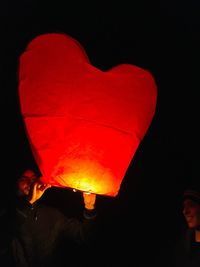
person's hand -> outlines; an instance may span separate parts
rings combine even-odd
[[[36,181],[33,186],[32,193],[31,191],[31,196],[29,198],[29,202],[32,204],[38,200],[43,195],[47,188],[48,190],[48,188],[52,186],[48,184],[44,184],[39,181]]]
[[[95,208],[96,194],[87,192],[83,192],[84,204],[86,209],[91,210],[93,210]]]

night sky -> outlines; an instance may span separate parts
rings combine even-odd
[[[84,1],[46,1],[4,1],[0,3],[1,31],[0,51],[1,55],[0,71],[1,85],[1,146],[2,170],[1,197],[2,201],[6,199],[4,195],[8,196],[17,175],[26,166],[35,164],[25,133],[19,109],[17,90],[17,77],[18,59],[28,43],[39,34],[51,32],[62,32],[70,35],[82,44],[92,64],[103,71],[122,63],[129,63],[149,70],[153,75],[158,87],[158,96],[156,112],[152,122],[131,163],[123,180],[119,194],[116,198],[97,196],[97,206],[102,217],[103,236],[107,241],[101,256],[105,258],[112,247],[119,256],[119,262],[134,257],[134,252],[137,256],[136,260],[141,260],[139,255],[145,250],[148,242],[147,257],[153,264],[156,250],[164,247],[160,232],[164,230],[165,235],[170,241],[174,239],[182,221],[180,213],[180,198],[183,188],[191,183],[197,183],[200,178],[199,171],[199,101],[200,23],[200,4],[198,0],[126,1],[115,2],[109,1],[94,1],[90,4]],[[65,189],[53,189],[44,195],[44,200],[66,212],[67,208],[73,216],[81,209],[82,201],[80,192],[75,193]],[[104,240],[99,240],[99,244],[104,244]],[[114,254],[108,258],[112,261]],[[119,264],[119,266],[134,266],[128,265]],[[132,245],[127,245],[128,240]]]

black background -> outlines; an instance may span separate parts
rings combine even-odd
[[[24,1],[1,1],[0,8],[1,21],[0,25],[1,33],[0,49],[1,57],[0,65],[1,95],[1,160],[2,164],[1,187],[1,198],[3,202],[10,193],[12,185],[19,172],[28,165],[35,165],[24,130],[22,120],[20,115],[17,91],[17,71],[19,55],[23,52],[29,41],[39,34],[50,32],[62,32],[70,35],[79,41],[85,49],[93,65],[101,70],[105,70],[122,63],[130,63],[150,70],[156,81],[158,88],[158,99],[156,112],[151,125],[140,145],[128,169],[121,186],[120,192],[116,198],[97,196],[97,205],[99,212],[102,216],[103,228],[97,251],[101,251],[99,257],[113,264],[101,266],[116,266],[116,262],[121,266],[135,266],[124,262],[138,261],[145,266],[156,266],[154,260],[158,257],[163,260],[160,251],[166,247],[165,240],[173,241],[177,234],[182,220],[180,209],[180,199],[182,190],[190,183],[198,183],[199,177],[199,136],[198,132],[199,116],[199,88],[200,6],[199,1],[192,0],[130,1],[108,2],[98,1],[89,2],[81,1]],[[82,197],[80,192],[75,193],[67,189],[50,189],[48,193],[44,196],[44,200],[59,208],[64,212],[76,215],[82,209]],[[140,258],[143,253],[148,256]],[[112,249],[114,253],[109,254]]]

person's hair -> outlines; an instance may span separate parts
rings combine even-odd
[[[200,190],[196,188],[191,187],[189,188],[185,190],[184,189],[183,196],[183,200],[188,199],[190,199],[200,204]]]

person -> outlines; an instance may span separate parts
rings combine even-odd
[[[200,266],[200,192],[197,188],[191,187],[185,190],[183,194],[183,198],[182,203],[183,203],[183,207],[182,211],[185,224],[183,231],[181,236],[176,243],[174,251],[174,266],[179,267],[195,267]]]
[[[96,198],[95,194],[84,192],[83,194],[84,206],[82,220],[75,218],[68,218],[60,211],[53,207],[48,206],[40,201],[45,191],[52,186],[42,183],[40,179],[33,170],[27,169],[22,174],[17,181],[16,188],[16,199],[15,204],[9,209],[0,212],[1,231],[0,250],[1,261],[0,266],[38,267],[55,266],[62,266],[66,260],[66,266],[78,266],[78,251],[83,245],[86,250],[90,248],[90,243],[97,215],[95,204]]]

